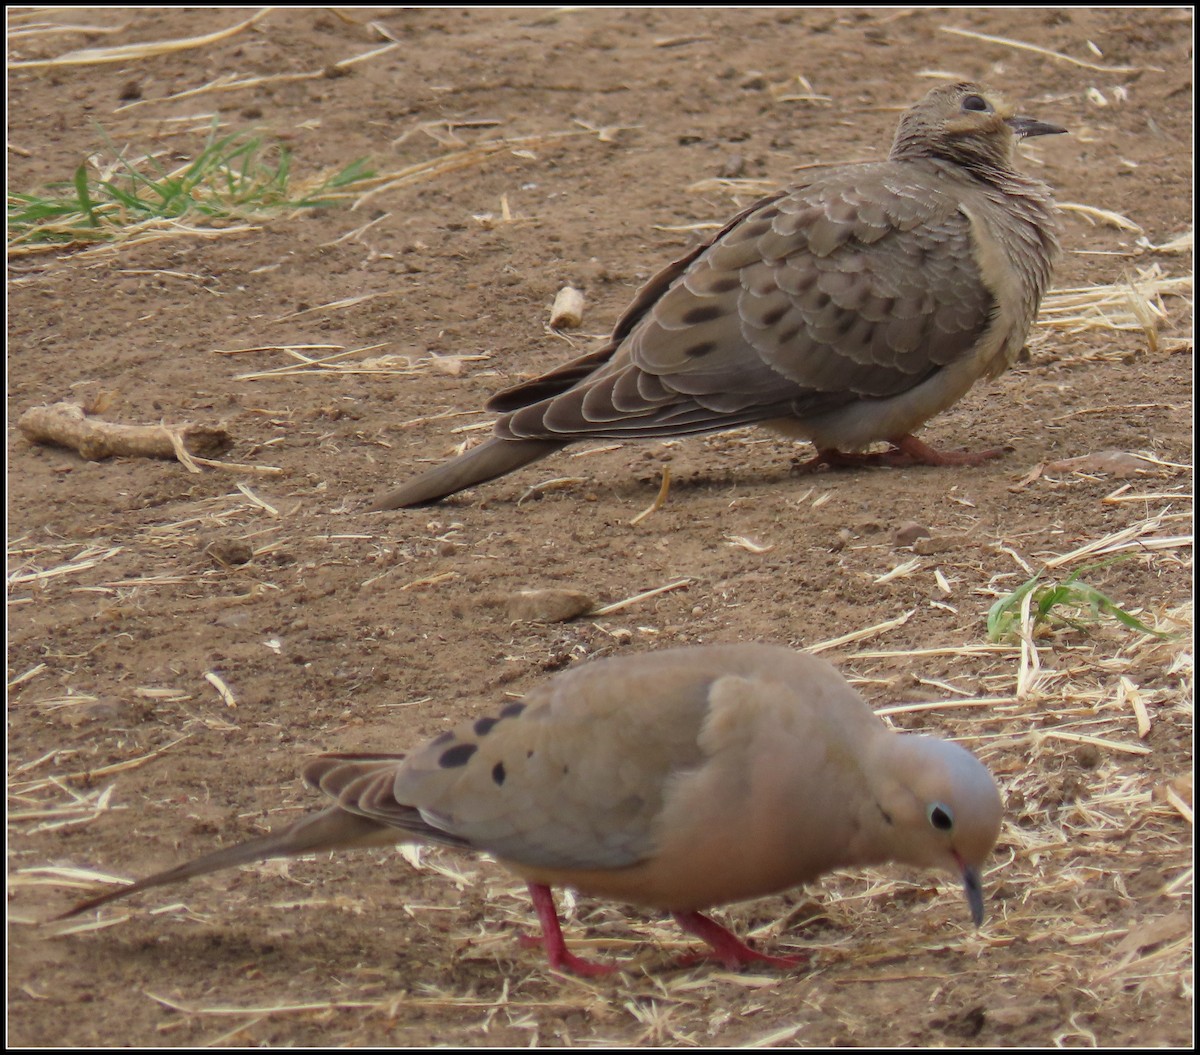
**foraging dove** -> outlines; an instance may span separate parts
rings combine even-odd
[[[491,439],[375,501],[369,511],[426,505],[524,466],[578,440],[651,438],[708,433],[759,423],[817,446],[817,456],[807,467],[860,461],[972,465],[1002,452],[939,453],[911,435],[915,429],[962,398],[979,377],[995,378],[1013,363],[1036,316],[1058,250],[1056,212],[1048,187],[1014,169],[1015,144],[1023,137],[1062,133],[1065,129],[1023,116],[977,84],[960,83],[937,87],[902,116],[888,161],[829,168],[744,210],[709,241],[659,272],[639,291],[602,348],[495,396],[486,407],[501,414]],[[894,449],[875,455],[844,454],[886,439]]]
[[[691,647],[590,662],[556,675],[520,701],[442,734],[409,755],[323,755],[304,767],[305,781],[334,798],[335,804],[270,834],[214,853],[79,904],[60,919],[148,888],[269,857],[415,841],[488,852],[528,882],[550,965],[588,976],[617,969],[580,959],[566,950],[550,887],[567,885],[585,893],[669,911],[684,930],[703,939],[729,968],[753,960],[788,966],[800,960],[757,953],[698,910],[782,891],[839,867],[893,861],[951,871],[961,877],[976,924],[984,914],[979,870],[999,835],[1002,802],[987,769],[963,747],[931,737],[893,733],[828,662],[787,648],[752,644]]]

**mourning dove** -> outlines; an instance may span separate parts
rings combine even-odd
[[[378,499],[370,511],[424,505],[512,471],[578,440],[653,438],[709,433],[758,423],[814,444],[818,453],[808,467],[864,460],[972,465],[1002,452],[942,453],[913,438],[912,431],[962,398],[979,377],[998,377],[1019,354],[1047,286],[1058,249],[1056,210],[1046,185],[1014,169],[1015,144],[1023,137],[1062,133],[1065,129],[1020,115],[988,90],[967,82],[936,87],[902,116],[888,161],[828,168],[743,210],[706,243],[659,272],[640,290],[603,347],[492,398],[486,407],[500,413],[492,439]],[[894,448],[878,456],[847,455],[879,440]]]
[[[780,892],[838,867],[896,861],[960,875],[976,925],[984,916],[980,869],[997,838],[1001,821],[1000,795],[986,768],[963,747],[933,737],[894,734],[828,662],[784,647],[748,644],[682,648],[594,661],[560,673],[494,715],[463,723],[410,754],[322,755],[304,767],[304,779],[336,803],[275,833],[215,852],[77,905],[61,919],[132,893],[255,860],[335,849],[421,842],[487,852],[526,881],[542,927],[542,941],[551,966],[587,975],[616,969],[577,958],[566,950],[550,888],[565,885],[584,893],[670,912],[683,929],[707,942],[728,967],[756,960],[788,966],[800,960],[757,953],[698,910]]]

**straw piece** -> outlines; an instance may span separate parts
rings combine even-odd
[[[1042,738],[1057,739],[1078,743],[1089,744],[1118,752],[1137,755],[1147,755],[1151,753],[1151,749],[1140,745],[1128,744],[1113,740],[1085,734],[1074,733],[1062,730],[1045,730],[1036,734]]]
[[[917,609],[913,609],[901,616],[874,625],[814,644],[806,646],[804,650],[810,653],[816,653],[881,634],[903,625],[916,613]]]
[[[586,482],[586,478],[580,477],[556,477],[541,481],[527,488],[518,499],[517,504],[519,506],[529,499],[544,493],[559,490],[565,490],[569,488]],[[484,422],[475,427],[481,428],[491,428],[492,422]],[[453,431],[465,431],[465,429]],[[465,428],[473,428],[469,426]]]
[[[661,509],[665,502],[669,493],[671,476],[669,467],[664,465],[660,488],[651,505],[630,520],[630,525],[636,525],[653,513]]]
[[[161,748],[131,759],[94,769],[83,769],[67,774],[9,787],[10,792],[29,794],[51,787],[63,788],[64,783],[81,781],[87,783],[93,782],[98,778],[135,769],[159,757],[190,738],[190,734],[180,737]]]
[[[985,34],[969,30],[943,26],[939,31],[968,38],[996,44],[1030,52],[1079,66],[1093,71],[1115,73],[1132,73],[1147,69],[1162,71],[1155,67],[1113,66],[1101,65],[1082,60],[1038,46],[1002,37]]]
[[[670,583],[637,594],[620,601],[609,604],[595,610],[590,614],[595,617],[609,615],[622,610],[644,600],[661,594],[690,586],[695,580],[689,577],[685,577]]]
[[[1084,204],[1069,202],[1058,202],[1057,206],[1062,211],[1078,214],[1091,221],[1104,223],[1119,229],[1141,233],[1142,227],[1128,218],[1115,212]]]
[[[237,709],[237,704],[236,699],[226,682],[215,672],[209,671],[204,674],[204,678],[213,686],[221,697],[227,707]]]
[[[554,132],[528,136],[486,141],[472,145],[468,148],[411,165],[392,172],[379,175],[363,182],[376,184],[354,202],[352,210],[361,209],[375,196],[397,188],[421,182],[440,175],[477,165],[496,154],[514,152],[521,148],[546,145],[568,137],[575,137],[587,134],[587,130]]]
[[[196,37],[94,49],[86,49],[69,52],[52,59],[9,62],[9,68],[40,68],[64,65],[87,65],[129,61],[198,48],[227,39],[254,25],[270,12],[273,8],[263,8],[247,20],[220,31]]]
[[[8,585],[13,585],[73,574],[90,569],[98,564],[115,556],[123,551],[124,547],[112,547],[103,552],[97,548],[89,548],[67,563],[48,569],[26,572],[15,572],[8,577]]]
[[[7,684],[7,689],[11,693],[13,689],[39,675],[47,669],[47,664],[43,663],[38,663],[33,667],[18,675],[9,680]]]

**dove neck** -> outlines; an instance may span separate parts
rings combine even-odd
[[[925,829],[928,788],[932,777],[943,769],[947,743],[930,737],[910,734],[890,734],[880,738],[869,764],[867,773],[871,815],[863,819],[864,849],[870,847],[858,860],[858,864],[874,864],[891,861],[927,867],[946,864],[941,860],[931,860],[921,841],[913,839],[913,834]]]
[[[941,162],[984,182],[1002,186],[1022,178],[1013,165],[1014,143],[1010,137],[1007,142],[990,143],[976,139],[954,139],[934,140],[926,136],[898,136],[888,158],[893,161],[928,161]]]

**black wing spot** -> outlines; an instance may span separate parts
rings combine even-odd
[[[713,341],[707,341],[698,343],[686,349],[684,354],[688,357],[697,358],[701,357],[710,353],[717,348],[717,343]]]
[[[445,731],[430,741],[430,746],[436,746],[447,742],[453,740],[454,736],[453,731]]]
[[[499,762],[493,767],[492,774],[492,779],[498,786],[503,785],[506,778],[506,771],[503,762]]]
[[[509,704],[500,710],[499,715],[500,718],[506,718],[515,717],[521,714],[525,708],[526,704],[518,701]]]
[[[771,231],[772,226],[769,218],[764,219],[765,214],[760,213],[752,219],[748,219],[730,231],[730,235],[736,234],[739,240],[752,240],[757,239]]]
[[[788,313],[789,307],[786,305],[773,308],[763,315],[761,321],[764,328],[771,327],[775,325]]]
[[[481,737],[487,734],[500,720],[499,718],[485,717],[477,720],[473,726],[474,732]]]
[[[682,315],[682,323],[689,325],[694,325],[710,321],[720,316],[723,312],[722,306],[714,304],[708,304],[691,308]]]
[[[440,755],[438,762],[441,767],[446,768],[460,767],[466,764],[471,757],[478,749],[477,745],[470,743],[462,743],[449,748]]]

